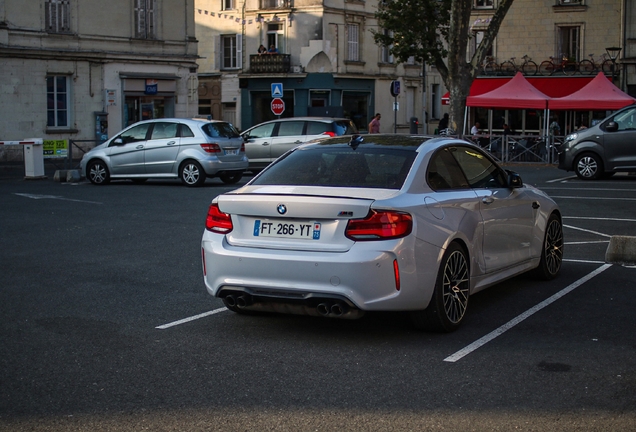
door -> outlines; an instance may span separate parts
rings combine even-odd
[[[305,121],[281,121],[279,125],[278,131],[272,142],[272,146],[270,150],[270,155],[273,160],[277,158],[289,150],[300,145],[305,143],[306,138],[305,133]]]
[[[145,174],[144,159],[144,153],[148,131],[151,125],[147,123],[129,128],[113,139],[109,145],[111,169],[113,175],[137,174]]]
[[[270,151],[273,138],[273,134],[277,123],[273,122],[256,126],[245,133],[244,137],[247,138],[245,145],[246,153],[249,159],[250,165],[264,166],[270,163],[271,161]]]
[[[605,168],[612,169],[630,167],[636,167],[636,108],[631,108],[621,112],[617,113],[613,119],[619,129],[613,132],[606,131],[603,135],[603,142],[605,153],[605,159],[608,166]]]
[[[498,271],[530,259],[534,220],[533,201],[526,196],[523,188],[508,188],[507,174],[496,165],[482,152],[473,148],[458,146],[453,154],[465,175],[471,188],[475,191],[480,201],[480,211],[483,221],[484,230],[483,235],[483,255],[487,272]]]
[[[145,169],[147,174],[167,174],[171,173],[177,156],[179,151],[180,138],[178,136],[178,128],[179,124],[174,122],[160,122],[154,123],[151,132],[150,139],[146,142],[144,158]]]

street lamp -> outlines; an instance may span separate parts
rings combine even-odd
[[[608,47],[607,46],[606,51],[612,63],[612,83],[616,84],[614,83],[615,79],[616,61],[622,49],[621,47]]]

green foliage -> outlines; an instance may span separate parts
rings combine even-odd
[[[418,62],[434,63],[448,56],[447,43],[450,16],[451,0],[385,0],[378,3],[378,10],[375,15],[379,25],[380,31],[372,31],[376,43],[380,45],[390,47],[391,54],[400,62],[406,62],[410,57],[414,57]]]

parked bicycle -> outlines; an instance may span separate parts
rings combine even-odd
[[[610,59],[607,59],[607,54],[602,54],[598,62],[593,58],[594,54],[589,54],[590,60],[585,59],[580,61],[578,70],[580,74],[586,75],[590,75],[595,73],[601,71],[607,75],[611,75],[613,70],[614,65]]]
[[[481,66],[483,76],[484,75],[493,76],[498,74],[499,72],[499,65],[494,61],[494,57],[490,56],[486,56],[484,63]]]
[[[524,62],[519,67],[515,61],[515,57],[511,57],[510,60],[503,62],[500,66],[500,70],[503,75],[511,76],[515,74],[517,71],[521,71],[524,75],[528,75],[533,76],[537,74],[538,68],[537,64],[533,61],[531,59],[528,55],[524,55],[523,58]]]
[[[570,61],[567,56],[563,55],[560,63],[555,63],[555,57],[550,56],[550,60],[546,60],[542,62],[539,66],[539,72],[541,75],[548,76],[560,72],[564,74],[569,76],[574,75],[577,69],[577,63]]]

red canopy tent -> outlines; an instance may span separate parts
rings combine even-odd
[[[617,110],[636,102],[634,98],[625,93],[618,88],[601,72],[591,81],[579,90],[567,96],[559,98],[553,98],[548,101],[548,107],[552,110]]]
[[[520,71],[513,78],[505,84],[489,92],[476,96],[468,96],[466,105],[472,107],[499,108],[506,109],[547,109],[550,98],[530,84]]]
[[[529,82],[520,71],[513,78],[505,84],[489,92],[476,96],[471,96],[467,97],[464,124],[466,130],[466,124],[468,111],[468,107],[482,107],[492,109],[496,108],[505,109],[540,109],[544,110],[544,118],[548,118],[548,102],[551,98],[540,91]],[[489,124],[489,129],[492,129],[492,124]]]

